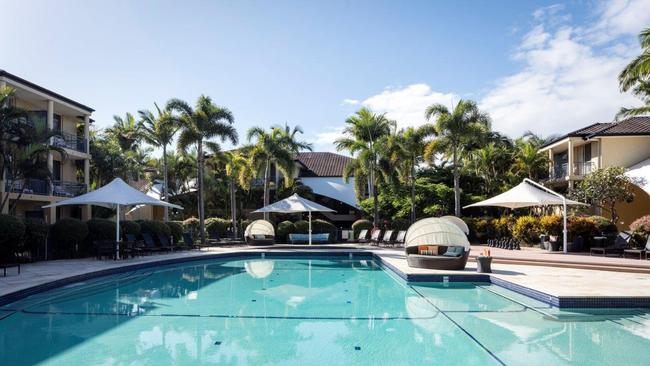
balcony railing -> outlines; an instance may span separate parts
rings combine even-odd
[[[574,163],[573,172],[573,174],[579,176],[583,176],[588,174],[595,170],[595,166],[596,165],[591,162],[577,162],[579,163]]]
[[[82,152],[87,153],[86,144],[86,139],[73,134],[68,133],[60,131],[57,131],[59,135],[52,138],[52,145],[69,149]]]
[[[569,164],[566,163],[558,165],[553,165],[551,171],[550,170],[550,175],[548,180],[558,180],[565,179],[565,178],[568,174],[567,175],[568,169],[568,165]]]
[[[75,197],[80,195],[86,193],[87,189],[86,185],[82,183],[71,182],[61,181],[53,181],[53,186],[52,193],[54,196],[67,197]]]
[[[22,179],[13,181],[7,180],[5,183],[5,191],[8,192],[28,194],[49,195],[49,186],[46,180],[30,179]]]

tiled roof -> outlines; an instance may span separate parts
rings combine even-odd
[[[590,138],[602,136],[614,136],[637,135],[650,135],[650,116],[641,116],[637,117],[632,117],[618,122],[600,123],[596,123],[569,133],[547,143],[543,146],[547,146],[564,139],[568,137],[575,137]]]
[[[353,158],[329,152],[301,152],[294,159],[304,166],[305,169],[301,172],[301,176],[306,177],[335,177],[342,176],[344,167]]]

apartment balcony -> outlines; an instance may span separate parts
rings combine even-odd
[[[53,181],[52,195],[61,197],[65,197],[69,198],[78,196],[87,192],[87,186],[82,183],[62,181]]]
[[[592,172],[596,169],[594,164],[591,162],[577,162],[579,163],[574,163],[573,170],[573,175],[582,177]]]
[[[69,149],[80,152],[87,153],[87,148],[86,139],[73,134],[68,133],[60,131],[57,131],[59,135],[52,138],[52,145],[55,146]]]

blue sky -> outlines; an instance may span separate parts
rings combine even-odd
[[[0,67],[95,108],[97,127],[108,127],[114,114],[121,115],[178,97],[193,103],[200,93],[233,110],[242,139],[247,128],[285,123],[301,125],[317,150],[334,150],[331,141],[339,135],[345,118],[363,105],[385,112],[402,126],[422,124],[424,107],[437,101],[450,105],[461,98],[472,98],[494,117],[494,128],[514,137],[527,129],[544,134],[564,132],[593,122],[610,120],[622,105],[634,105],[636,99],[618,92],[615,74],[639,50],[634,36],[644,27],[650,26],[650,0],[572,1],[561,3],[554,1],[112,1],[0,1],[3,15],[3,35],[0,39]]]

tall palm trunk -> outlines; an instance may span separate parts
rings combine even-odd
[[[373,155],[373,160],[371,166],[371,173],[370,171],[371,182],[370,186],[371,188],[371,192],[373,199],[373,226],[378,228],[379,222],[378,196],[376,182],[375,159]]]
[[[416,219],[416,215],[415,186],[415,162],[412,158],[411,165],[410,181],[411,185],[411,223],[414,223]]]
[[[230,194],[231,216],[232,226],[234,238],[238,237],[237,223],[236,214],[236,189],[234,181],[231,177],[230,180]]]
[[[205,245],[205,233],[204,210],[204,191],[203,193],[204,164],[203,147],[201,141],[199,141],[198,146],[198,197],[199,201],[198,206],[199,223],[200,237],[201,245]]]
[[[270,205],[270,161],[271,160],[267,159],[265,168],[264,181],[264,206]],[[269,213],[265,211],[263,218],[268,221],[269,219]]]
[[[460,175],[458,167],[457,153],[457,149],[454,147],[453,154],[453,180],[454,190],[455,212],[455,216],[460,217],[461,213],[460,200],[460,189],[459,185]]]
[[[161,193],[166,203],[169,203],[168,190],[168,172],[167,161],[166,146],[167,145],[163,144],[163,185]],[[164,221],[167,222],[169,221],[169,207],[165,206],[164,209]]]

